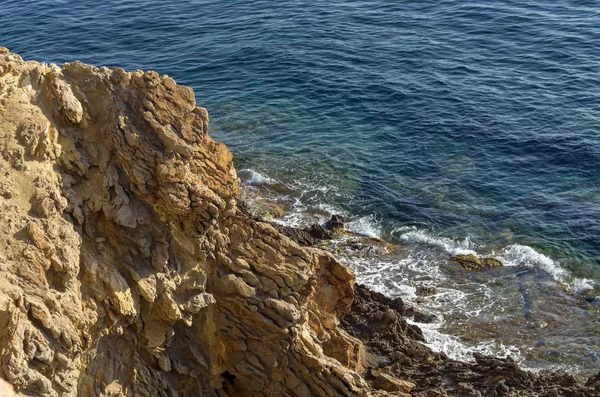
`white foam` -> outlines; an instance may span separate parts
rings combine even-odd
[[[459,241],[444,237],[434,236],[422,230],[419,230],[415,228],[410,228],[409,231],[403,232],[400,237],[404,241],[408,243],[424,243],[441,248],[452,255],[478,254],[474,251],[475,245],[468,237],[461,241]]]
[[[332,205],[324,203],[320,203],[316,205],[316,208],[331,215],[336,214],[341,215],[348,218],[348,214]]]
[[[381,227],[376,220],[374,216],[370,215],[359,218],[351,220],[348,224],[348,230],[352,232],[372,237],[381,238]]]
[[[505,247],[497,257],[506,266],[520,266],[537,267],[543,270],[552,276],[554,280],[560,283],[567,284],[571,290],[578,292],[593,288],[594,282],[588,279],[573,277],[569,271],[561,267],[560,263],[545,255],[536,251],[535,249],[529,246],[517,244],[513,244]]]
[[[555,281],[565,284],[573,291],[578,292],[593,288],[595,281],[588,279],[575,277],[566,269],[561,266],[560,263],[528,246],[517,244],[512,244],[502,249],[499,254],[492,254],[491,256],[498,259],[506,266],[523,266],[536,267],[550,274]],[[456,240],[444,237],[435,236],[423,230],[420,230],[414,227],[398,229],[401,239],[408,243],[423,243],[438,247],[442,249],[451,255],[460,255],[473,254],[478,256],[482,256],[475,249],[482,248],[473,243],[468,237],[463,240]]]
[[[277,181],[258,172],[254,170],[250,169],[243,169],[238,172],[246,172],[250,174],[250,177],[245,180],[244,183],[247,184],[251,185],[262,184],[273,184],[277,183]]]
[[[502,357],[509,356],[518,362],[522,360],[521,353],[516,347],[492,342],[492,341],[481,343],[475,346],[469,346],[463,343],[458,337],[440,332],[439,328],[444,324],[441,322],[430,324],[417,323],[407,320],[410,323],[418,325],[421,329],[425,338],[425,345],[437,352],[443,352],[449,357],[455,360],[467,362],[474,362],[473,353],[477,353]]]

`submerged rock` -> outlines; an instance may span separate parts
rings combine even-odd
[[[420,297],[425,297],[435,295],[439,292],[437,290],[435,287],[427,286],[417,286],[416,289],[415,294]]]
[[[502,266],[502,262],[494,258],[480,258],[473,254],[469,254],[467,255],[456,255],[452,256],[452,263],[466,270],[477,271],[487,269],[497,268]]]
[[[337,215],[335,214],[331,216],[331,217],[323,226],[325,229],[333,231],[341,231],[345,230],[346,219],[341,215]]]
[[[428,397],[433,396],[533,396],[600,396],[600,374],[590,378],[585,385],[577,382],[573,375],[557,372],[543,372],[535,373],[522,370],[510,357],[500,358],[477,354],[473,354],[474,361],[469,363],[452,360],[443,353],[437,353],[422,344],[424,339],[418,328],[407,323],[401,312],[397,311],[398,301],[372,291],[361,285],[355,285],[355,297],[350,313],[341,315],[341,325],[350,334],[362,340],[365,344],[366,354],[370,358],[366,371],[371,371],[380,379],[380,383],[371,385],[383,388],[393,387],[401,379],[415,385],[410,390],[410,396]],[[397,380],[388,382],[384,375],[391,376]]]

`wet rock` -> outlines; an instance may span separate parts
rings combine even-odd
[[[407,324],[399,312],[394,316],[387,314],[391,310],[390,299],[363,286],[356,285],[354,302],[349,313],[341,316],[341,325],[348,333],[361,339],[365,344],[367,356],[376,355],[370,361],[372,374],[384,374],[394,379],[404,379],[415,385],[410,392],[411,396],[427,397],[432,396],[470,396],[474,397],[489,396],[600,396],[600,374],[589,379],[587,385],[580,384],[569,374],[543,372],[536,374],[522,370],[511,358],[499,358],[474,354],[475,363],[460,362],[450,359],[443,353],[435,353],[422,344],[423,337]],[[384,376],[385,384],[396,382]],[[414,314],[413,308],[408,308],[405,313]],[[392,317],[396,318],[389,322]]]
[[[300,228],[272,223],[273,226],[281,233],[303,246],[316,246],[323,241],[330,240],[334,238],[333,232],[324,228],[322,225],[314,224],[307,228]]]
[[[333,231],[337,231],[344,230],[345,228],[346,218],[341,215],[335,215],[335,214],[331,216],[331,217],[323,226],[325,229]]]
[[[423,340],[423,336],[421,330],[417,327],[407,323],[401,314],[404,312],[404,302],[399,298],[391,299],[379,293],[370,290],[365,286],[358,284],[355,287],[355,298],[351,309],[351,313],[340,317],[341,324],[343,324],[360,338],[369,338],[376,334],[379,347],[390,352],[403,349],[396,349],[397,337],[404,338],[409,337],[415,340]]]
[[[425,324],[437,322],[437,317],[435,314],[431,314],[423,313],[418,307],[412,306],[405,310],[404,316],[411,318],[416,322]]]
[[[299,228],[288,226],[281,225],[277,224],[272,224],[279,232],[293,240],[297,243],[302,246],[309,247],[318,245],[321,241],[332,238],[328,236],[327,231],[322,230],[317,228]]]
[[[310,235],[317,239],[324,240],[330,240],[334,237],[332,231],[327,229],[322,226],[317,224],[312,224],[308,229],[308,233],[309,231]]]
[[[425,297],[435,295],[437,294],[437,290],[435,287],[427,286],[418,286],[416,289],[415,294],[420,297]]]
[[[501,267],[502,265],[501,261],[493,258],[480,258],[473,254],[469,254],[467,255],[458,255],[452,256],[452,264],[460,267],[466,270],[477,271],[485,269],[489,269]]]
[[[600,299],[600,286],[595,285],[592,289],[588,289],[581,292],[578,296],[583,300],[588,303],[592,304],[597,303]]]
[[[585,386],[592,387],[597,391],[600,392],[600,372],[598,374],[591,376],[587,381]]]
[[[426,324],[435,323],[437,320],[437,316],[434,314],[428,314],[420,312],[418,312],[413,315],[413,320],[416,322]]]

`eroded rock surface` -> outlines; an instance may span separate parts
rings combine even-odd
[[[501,267],[502,263],[498,259],[492,258],[480,258],[473,254],[467,254],[465,255],[456,255],[452,256],[452,264],[460,267],[466,270],[476,271]]]
[[[158,73],[94,67],[77,62],[59,66],[28,62],[0,47],[0,396],[407,396],[441,396],[445,395],[502,396],[551,395],[590,396],[600,392],[598,376],[591,378],[584,387],[565,374],[533,375],[518,368],[512,361],[478,356],[476,364],[458,363],[425,347],[420,329],[406,322],[409,311],[399,299],[391,300],[360,286],[354,303],[354,275],[330,254],[308,246],[324,238],[320,229],[301,231],[289,227],[281,233],[271,225],[253,218],[237,204],[238,181],[228,149],[208,136],[208,113],[196,105],[193,91]],[[355,248],[364,249],[366,240]]]
[[[435,353],[422,344],[423,338],[418,328],[406,322],[404,315],[404,306],[399,298],[391,299],[383,295],[372,291],[361,285],[355,287],[355,297],[350,313],[342,315],[341,322],[345,330],[365,343],[367,358],[367,367],[366,380],[376,387],[406,391],[410,389],[410,395],[421,397],[463,396],[480,397],[565,396],[576,397],[600,396],[600,374],[592,377],[584,384],[579,383],[571,374],[547,372],[534,373],[523,370],[510,358],[498,358],[475,354],[475,362],[471,363],[460,362],[449,358],[443,353]]]
[[[347,396],[367,393],[366,383],[356,371],[362,369],[362,343],[339,328],[337,316],[351,307],[354,275],[330,255],[317,249],[303,248],[268,225],[250,218],[237,207],[238,181],[229,150],[209,137],[207,110],[196,106],[193,91],[158,73],[94,67],[77,62],[56,66],[24,60],[2,48],[0,57],[0,376],[25,395],[46,396],[199,396],[284,396]]]

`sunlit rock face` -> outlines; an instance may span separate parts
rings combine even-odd
[[[301,247],[269,225],[252,220],[237,208],[238,181],[229,149],[208,137],[208,111],[195,105],[194,91],[156,73],[92,67],[76,61],[59,67],[25,60],[3,48],[0,54],[0,376],[23,395],[64,396],[134,395],[138,396],[209,395],[328,396],[364,394],[367,386],[359,375],[364,357],[362,343],[339,328],[337,315],[349,310],[353,297],[354,275],[324,251]]]

